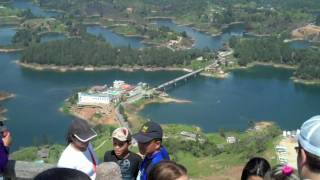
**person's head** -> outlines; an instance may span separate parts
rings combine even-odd
[[[121,158],[125,156],[129,151],[129,147],[131,144],[131,134],[128,129],[124,127],[120,127],[113,131],[112,135],[113,141],[113,148],[116,155],[116,156]]]
[[[163,160],[152,168],[148,176],[148,180],[188,180],[187,171],[187,169],[183,166],[172,161]]]
[[[76,148],[81,151],[86,151],[87,148],[90,140],[97,136],[96,132],[92,129],[86,121],[78,119],[75,119],[71,124],[69,127],[67,135],[67,143],[70,144],[70,143]]]
[[[273,168],[272,168],[271,172],[267,173],[267,174],[264,179],[267,180],[297,180],[301,179],[296,175],[295,176],[294,169],[292,167],[285,165],[278,165]]]
[[[259,157],[254,157],[248,161],[242,172],[241,180],[263,180],[263,179],[267,172],[271,170],[271,166],[270,165],[266,159]]]
[[[138,133],[132,136],[138,141],[139,150],[142,155],[150,155],[159,150],[160,150],[162,140],[163,132],[163,131],[160,125],[159,124],[152,121],[149,121],[143,125]]]
[[[0,121],[0,133],[2,138],[5,137],[5,133],[8,131],[7,126],[5,126],[3,121]]]
[[[319,176],[320,178],[320,115],[312,117],[305,122],[303,124],[301,127],[300,132],[298,136],[298,147],[296,147],[297,153],[298,153],[297,158],[297,165],[299,174],[301,178],[307,178],[312,179],[311,177]]]
[[[56,179],[63,180],[90,180],[90,177],[84,173],[80,171],[74,169],[66,168],[51,168],[53,169],[49,169],[42,172],[35,177],[34,180],[58,180]]]

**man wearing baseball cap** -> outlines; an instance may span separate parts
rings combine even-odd
[[[142,126],[138,134],[136,134],[132,136],[137,140],[140,153],[145,156],[139,168],[139,173],[137,179],[142,180],[147,180],[148,175],[151,169],[162,160],[170,160],[168,153],[164,147],[162,145],[163,131],[160,125],[152,121],[149,121]]]
[[[132,137],[131,139],[131,134],[128,129],[124,127],[120,127],[113,131],[112,135],[113,141],[113,149],[114,150],[105,152],[104,158],[104,162],[114,162],[118,164],[120,168],[123,180],[132,180],[136,179],[139,170],[139,166],[142,160],[140,156],[130,151],[129,150],[129,146],[130,148]]]
[[[298,136],[298,141],[299,145],[296,148],[298,154],[297,159],[297,165],[299,174],[302,180],[303,179],[311,179],[313,180],[320,179],[320,117],[319,115],[311,118],[304,122],[302,126],[301,125],[300,133]]]
[[[98,163],[98,160],[96,156],[92,146],[90,142],[93,138],[97,136],[96,132],[92,129],[86,121],[77,119],[70,124],[67,135],[67,141],[68,145],[65,149],[61,155],[57,165],[59,167],[74,169],[81,171],[87,174],[92,179],[96,179],[96,167]]]

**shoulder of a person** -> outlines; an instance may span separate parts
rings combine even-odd
[[[113,150],[108,150],[110,151],[106,151],[104,155],[106,156],[110,156],[114,155]]]
[[[73,161],[79,158],[75,158],[76,153],[71,150],[66,148],[63,152],[60,157],[57,165],[58,167],[62,167],[73,168],[74,164],[75,161]]]
[[[142,160],[142,157],[135,153],[130,151],[130,156],[135,159]]]
[[[114,152],[113,154],[113,150],[109,151],[106,151],[104,155],[104,161],[108,161],[106,162],[110,161],[115,162],[115,158],[116,159]]]
[[[90,142],[88,145],[88,148],[91,150],[93,150],[93,146]]]

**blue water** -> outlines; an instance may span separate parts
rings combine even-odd
[[[290,43],[290,47],[292,48],[299,49],[305,49],[310,47],[311,45],[311,43],[309,41],[305,40],[295,40],[297,41],[288,42]]]
[[[11,44],[11,40],[14,35],[15,35],[16,31],[17,31],[15,27],[10,27],[6,26],[4,27],[0,27],[0,45],[7,45]]]
[[[58,143],[64,143],[65,132],[72,118],[62,113],[57,109],[62,105],[64,100],[70,96],[75,89],[83,87],[87,87],[99,84],[101,85],[106,84],[111,85],[113,81],[119,79],[124,80],[131,84],[135,84],[139,82],[147,82],[152,85],[156,85],[165,80],[170,79],[183,74],[183,72],[145,72],[141,71],[133,73],[118,71],[94,72],[73,72],[63,73],[44,71],[37,71],[21,68],[12,61],[19,59],[20,55],[15,53],[6,54],[0,53],[0,89],[16,94],[15,98],[8,100],[4,102],[0,102],[8,111],[5,115],[8,119],[7,123],[9,128],[12,132],[14,139],[13,149],[23,146],[28,146],[33,144],[34,140],[46,136]]]
[[[173,30],[177,32],[181,32],[185,31],[189,37],[195,40],[193,48],[204,48],[217,49],[221,47],[230,37],[235,36],[242,36],[244,31],[244,26],[241,24],[232,25],[225,29],[221,35],[213,36],[205,33],[199,32],[187,26],[179,26],[170,20],[158,20],[154,22],[156,27],[166,26]],[[131,37],[127,37],[117,34],[113,32],[107,28],[104,28],[100,26],[89,26],[86,31],[97,36],[101,35],[105,38],[107,42],[111,43],[114,46],[126,46],[130,45],[133,48],[141,48],[146,47],[142,42],[143,38]]]
[[[147,106],[140,114],[161,123],[180,123],[193,124],[199,126],[208,132],[217,130],[221,128],[228,129],[237,129],[244,130],[249,120],[273,120],[285,129],[297,129],[301,123],[311,116],[319,113],[320,97],[320,87],[299,85],[294,84],[289,78],[293,72],[267,67],[255,67],[248,70],[234,71],[229,78],[222,80],[203,77],[198,77],[180,85],[168,91],[171,96],[178,98],[192,100],[191,104],[153,104]],[[14,137],[13,151],[23,146],[31,146],[35,140],[46,136],[56,143],[63,143],[66,130],[72,118],[62,113],[58,110],[66,98],[70,96],[75,89],[100,84],[110,84],[115,80],[124,80],[131,84],[135,84],[139,82],[146,82],[154,86],[182,75],[184,72],[169,71],[149,72],[140,71],[136,72],[109,71],[101,72],[72,72],[62,73],[46,71],[36,71],[22,68],[12,62],[20,58],[19,53],[0,54],[0,89],[16,94],[15,98],[0,103],[9,111],[5,114],[8,119],[7,124]],[[242,36],[241,28],[227,28],[221,36],[214,37],[195,31],[188,27],[184,27],[187,33],[195,39],[195,47],[208,47],[217,50],[231,35]],[[101,33],[112,44],[116,46],[125,46],[129,44],[135,48],[143,47],[141,39],[125,38],[100,27],[94,26],[86,29],[90,32],[97,35]],[[10,43],[15,30],[7,27],[0,27],[0,44]],[[171,22],[161,21],[158,25],[167,25],[180,31],[182,27],[175,25]],[[45,42],[52,39],[47,37],[41,40]]]
[[[200,77],[193,79],[189,82],[169,91],[170,95],[178,98],[192,100],[192,104],[156,104],[148,105],[140,114],[146,117],[162,123],[185,123],[199,126],[207,132],[216,131],[221,128],[243,130],[248,127],[248,121],[259,121],[263,120],[274,121],[283,128],[288,129],[297,129],[305,120],[313,115],[319,114],[320,96],[320,87],[299,85],[294,84],[289,78],[291,75],[291,71],[259,66],[248,70],[236,71],[232,73],[230,77],[224,80],[220,80],[204,77]]]
[[[119,46],[126,47],[130,46],[133,48],[142,48],[146,46],[142,43],[142,40],[144,39],[137,37],[126,37],[113,32],[110,30],[106,28],[104,28],[100,26],[90,26],[88,27],[87,28],[87,32],[97,36],[102,35],[108,43],[109,43],[116,47],[121,47]]]
[[[23,0],[15,0],[11,1],[13,6],[18,9],[25,10],[30,9],[32,13],[36,16],[50,18],[48,17],[53,17],[57,16],[57,14],[56,12],[52,12],[46,11],[42,9],[38,6],[33,3],[31,2],[33,1]]]
[[[179,26],[174,23],[170,20],[158,20],[156,21],[155,22],[155,27],[159,27],[163,26],[168,27],[173,30],[178,32],[182,32],[185,31],[189,37],[190,37],[195,40],[194,47],[195,48],[203,48],[216,49],[220,48],[223,44],[225,42],[231,37],[234,36],[242,36],[244,32],[244,25],[240,24],[232,25],[226,29],[224,29],[221,35],[213,36],[195,30],[191,27],[183,26]]]

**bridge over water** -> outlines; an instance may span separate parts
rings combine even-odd
[[[160,85],[153,89],[156,90],[165,90],[166,88],[167,87],[173,85],[174,85],[178,82],[182,80],[186,80],[189,77],[194,76],[198,74],[204,70],[206,68],[203,68],[199,69],[195,71],[189,73],[174,79],[166,82]]]

